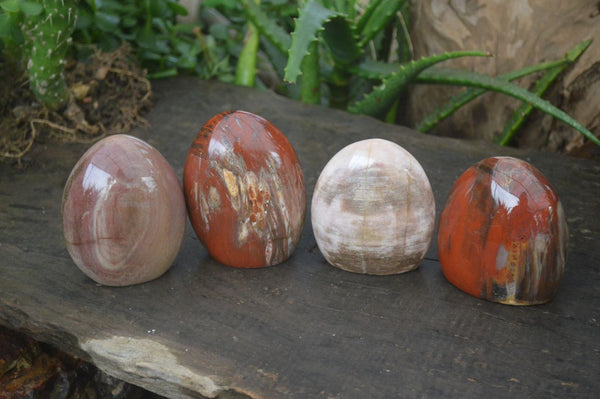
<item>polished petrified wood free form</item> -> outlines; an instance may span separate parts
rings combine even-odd
[[[184,189],[188,212],[194,230],[213,258],[226,265],[245,268],[271,266],[282,262],[290,257],[299,241],[304,222],[306,207],[306,197],[303,172],[296,154],[288,140],[272,123],[254,114],[241,111],[227,111],[214,116],[200,129],[189,150],[184,169]]]
[[[450,282],[469,294],[497,302],[516,305],[539,304],[551,300],[556,292],[564,273],[568,235],[566,221],[562,205],[553,187],[538,170],[527,162],[510,157],[490,157],[465,170],[455,183],[440,218],[438,236],[438,250],[443,273]]]
[[[409,273],[386,277],[348,273],[328,265],[318,249],[308,222],[293,257],[276,268],[242,270],[223,266],[211,259],[191,228],[186,230],[180,252],[169,272],[150,282],[123,288],[102,287],[77,271],[64,245],[60,222],[60,199],[69,172],[87,147],[79,143],[50,147],[35,145],[26,170],[18,170],[5,163],[0,166],[0,322],[90,361],[110,374],[169,397],[240,397],[284,399],[331,398],[461,398],[465,399],[531,397],[558,398],[593,398],[600,390],[598,367],[600,359],[600,307],[598,263],[600,256],[600,220],[597,216],[600,166],[597,162],[553,154],[500,147],[488,143],[440,138],[339,111],[302,104],[268,92],[187,77],[152,82],[157,101],[148,116],[151,127],[133,132],[160,150],[179,176],[196,129],[217,113],[230,109],[244,109],[266,117],[283,131],[296,150],[304,170],[309,194],[326,162],[343,147],[358,140],[379,137],[398,143],[417,158],[426,172],[440,209],[456,179],[470,166],[487,157],[500,154],[521,157],[542,171],[558,192],[569,224],[569,255],[563,280],[553,301],[542,306],[508,307],[470,297],[447,282],[440,269],[435,239],[420,267]]]
[[[418,268],[431,242],[435,221],[435,205],[433,193],[427,176],[420,164],[410,153],[395,143],[381,139],[368,139],[348,145],[331,158],[321,173],[315,187],[311,207],[313,232],[319,248],[329,263],[344,270],[360,273],[386,275],[406,272]]]
[[[177,255],[183,239],[186,218],[183,194],[180,182],[167,161],[156,149],[140,139],[126,135],[115,135],[106,138],[93,145],[76,163],[66,183],[62,200],[62,217],[63,231],[69,253],[77,266],[96,282],[107,285],[120,286],[142,283],[158,277],[168,270]]]

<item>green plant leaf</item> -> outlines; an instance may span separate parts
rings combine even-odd
[[[248,29],[244,40],[244,44],[237,63],[236,70],[235,83],[242,86],[253,87],[255,82],[257,57],[259,41],[259,32],[255,25],[250,22],[247,25]]]
[[[290,47],[291,41],[290,35],[278,25],[261,10],[260,6],[256,4],[254,0],[243,0],[242,3],[248,20],[254,24],[262,36],[263,36],[268,40],[283,54],[287,54]]]
[[[104,12],[98,11],[95,16],[95,23],[97,27],[104,31],[109,32],[114,32],[119,30],[118,26],[120,21],[120,17],[118,15],[110,14]]]
[[[525,89],[501,79],[487,76],[472,72],[446,69],[438,69],[434,72],[422,73],[419,77],[419,82],[424,83],[443,84],[465,86],[470,86],[498,92],[514,97],[532,105],[534,107],[560,120],[578,131],[595,144],[600,146],[600,140],[582,125],[563,111],[554,106],[549,102],[541,98]]]
[[[361,56],[362,51],[358,44],[358,40],[356,36],[352,22],[340,13],[328,19],[324,24],[324,29],[321,33],[323,40],[327,45],[335,62],[344,65],[349,65],[355,62]]]
[[[236,0],[205,0],[204,5],[208,7],[212,7],[215,8],[221,6],[228,9],[235,9],[237,2]]]
[[[15,14],[5,13],[0,13],[0,39],[7,40],[4,44],[20,46],[23,43],[24,39],[23,33],[19,26],[19,20],[10,16]],[[18,53],[22,52],[19,48]]]
[[[1,8],[6,11],[12,13],[18,13],[20,10],[19,0],[5,0],[1,2],[0,3],[0,8]]]
[[[406,1],[399,10],[399,16],[397,24],[397,28],[396,41],[398,45],[397,48],[397,55],[400,62],[405,62],[412,59],[413,53],[412,42],[409,31],[410,21],[409,22],[410,14],[410,2]]]
[[[376,0],[368,2],[367,6],[361,15],[356,23],[356,28],[357,32],[362,32],[370,18],[380,4],[384,0]]]
[[[287,62],[287,53],[282,53],[268,40],[263,36],[261,36],[260,46],[266,57],[271,64],[278,77],[278,84],[284,85],[283,84],[284,69]]]
[[[177,76],[178,74],[177,68],[171,68],[169,69],[163,70],[149,74],[148,73],[148,78],[151,79],[162,79]]]
[[[25,18],[22,28],[25,35],[24,54],[27,58],[27,70],[29,78],[29,85],[37,100],[49,110],[57,110],[68,102],[70,93],[64,78],[64,59],[69,49],[71,43],[70,38],[75,25],[77,4],[75,0],[63,0],[43,3],[46,7],[45,12],[33,17]]]
[[[0,14],[0,39],[3,38],[10,38],[12,35],[12,21],[8,13],[4,13]]]
[[[361,28],[359,32],[360,41],[357,46],[362,47],[387,26],[393,18],[395,14],[406,0],[384,0],[379,3],[371,13],[368,19]]]
[[[426,116],[414,129],[426,133],[438,123],[449,116],[458,109],[479,96],[485,93],[485,89],[470,87],[451,98],[447,103],[442,106],[437,108],[434,112]],[[532,66],[527,67],[498,76],[497,78],[508,81],[516,80],[528,75],[566,64],[568,61],[564,59],[562,60],[547,62]],[[431,73],[435,74],[444,73],[433,66],[431,69],[424,71],[416,77],[416,83],[420,83],[423,78],[425,80],[421,83],[428,83],[427,76]]]
[[[457,51],[426,57],[401,65],[399,69],[384,78],[382,84],[378,86],[361,100],[350,106],[348,109],[351,113],[364,114],[374,116],[378,116],[384,113],[393,103],[399,96],[409,83],[413,81],[420,72],[438,63],[454,58],[469,56],[489,56],[488,53],[477,51]]]
[[[381,80],[390,75],[397,72],[401,69],[403,64],[381,62],[369,59],[367,59],[357,65],[353,66],[349,68],[352,73],[357,76],[367,79],[377,79]]]
[[[40,4],[36,2],[32,1],[21,1],[20,4],[20,8],[23,13],[28,16],[35,16],[40,14],[43,10],[43,6]]]
[[[303,103],[319,104],[321,99],[320,88],[320,78],[319,63],[318,42],[312,42],[309,47],[309,52],[303,59],[301,67],[303,73],[302,74],[300,82],[300,98]]]
[[[575,46],[565,57],[563,64],[550,69],[545,73],[543,77],[536,82],[532,92],[541,97],[558,76],[571,64],[575,62],[591,44],[591,40],[587,40]],[[526,103],[522,103],[514,112],[510,119],[505,125],[502,133],[494,141],[501,145],[507,145],[513,139],[517,132],[533,109],[533,105]]]
[[[303,59],[308,52],[309,45],[316,40],[319,32],[324,30],[324,26],[327,21],[339,14],[326,8],[314,1],[307,1],[300,11],[299,17],[296,21],[296,26],[294,31],[292,37],[288,60],[285,70],[284,80],[294,84],[301,73],[301,64]]]
[[[187,16],[188,12],[186,8],[175,1],[169,1],[168,0],[167,5],[176,15],[181,16]]]

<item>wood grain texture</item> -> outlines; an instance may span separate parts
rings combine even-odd
[[[435,222],[435,206],[433,193],[427,177],[417,160],[400,146],[389,141],[375,138],[355,142],[339,151],[325,166],[316,183],[311,204],[311,219],[314,237],[321,253],[330,264],[343,270],[365,274],[384,275],[405,273],[419,267],[431,243]]]
[[[182,188],[170,165],[157,150],[137,138],[126,135],[111,135],[98,142],[83,155],[74,167],[66,183],[62,199],[62,225],[67,248],[75,264],[95,281],[103,285],[120,286],[142,283],[159,277],[171,266],[181,246],[186,224],[186,211]]]
[[[181,250],[172,268],[159,279],[133,287],[113,288],[98,285],[77,270],[66,251],[60,227],[60,199],[69,171],[87,147],[69,144],[50,149],[39,145],[32,156],[32,166],[23,172],[0,164],[0,323],[89,360],[110,374],[169,397],[333,398],[448,397],[479,398],[550,397],[593,397],[600,389],[600,224],[598,210],[600,164],[541,153],[516,151],[485,144],[428,137],[366,118],[286,100],[273,94],[191,79],[164,80],[155,84],[156,105],[149,117],[152,129],[133,132],[160,150],[181,177],[188,148],[198,129],[215,113],[238,108],[264,116],[285,134],[296,149],[306,177],[307,193],[312,193],[315,181],[328,159],[347,144],[376,135],[400,144],[418,159],[430,179],[439,213],[455,179],[471,165],[492,155],[512,155],[530,162],[548,178],[562,200],[569,227],[569,249],[564,279],[553,302],[544,305],[517,308],[476,299],[451,286],[442,275],[434,242],[419,270],[396,276],[372,276],[349,273],[329,266],[318,251],[308,217],[295,255],[276,268],[242,270],[222,266],[211,260],[188,224]]]
[[[242,111],[226,111],[211,118],[200,130],[192,143],[184,165],[183,180],[186,203],[191,224],[198,237],[213,259],[230,266],[245,268],[265,267],[280,264],[292,255],[301,237],[306,211],[306,193],[303,173],[297,155],[287,139],[272,123],[257,115]]]
[[[480,162],[466,170],[455,182],[438,222],[438,254],[443,274],[453,284],[471,295],[497,302],[515,305],[528,305],[545,303],[551,300],[560,285],[565,266],[568,232],[563,207],[550,182],[530,164],[512,157],[491,157]]]

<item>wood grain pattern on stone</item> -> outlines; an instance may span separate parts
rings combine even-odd
[[[263,116],[284,132],[299,156],[309,194],[326,162],[341,148],[358,140],[379,137],[399,144],[418,159],[430,180],[439,213],[455,180],[470,166],[490,156],[511,155],[531,163],[551,181],[563,204],[570,232],[567,267],[557,296],[545,305],[526,307],[505,306],[469,296],[447,282],[440,269],[435,239],[420,268],[401,275],[377,276],[349,273],[329,266],[316,247],[309,214],[294,256],[277,267],[252,269],[224,267],[209,256],[188,224],[180,252],[171,269],[158,279],[131,287],[101,287],[75,269],[61,237],[60,211],[62,189],[73,165],[88,147],[84,145],[36,146],[25,171],[0,164],[0,323],[87,359],[112,375],[172,398],[224,397],[279,398],[436,398],[593,397],[600,389],[598,375],[600,360],[600,273],[600,221],[597,216],[600,164],[546,153],[518,151],[479,142],[440,139],[335,110],[301,104],[270,93],[189,78],[154,82],[155,106],[148,116],[153,128],[132,132],[159,150],[181,178],[187,153],[197,129],[217,113],[238,108]]]
[[[178,253],[183,237],[186,220],[185,205],[181,185],[171,166],[157,150],[140,139],[127,135],[114,135],[105,138],[92,146],[76,163],[66,183],[62,199],[62,225],[67,248],[76,265],[87,275],[97,282],[105,285],[120,286],[142,283],[158,277],[168,270]]]
[[[510,157],[492,157],[483,160],[465,171],[455,182],[440,218],[438,237],[438,252],[443,273],[450,282],[471,295],[506,304],[521,305],[545,303],[553,298],[563,277],[565,268],[568,233],[563,207],[552,185],[536,168],[524,161]]]
[[[200,240],[213,258],[224,264],[236,267],[252,268],[276,265],[289,258],[299,242],[306,214],[306,196],[303,172],[295,152],[287,139],[273,124],[261,117],[248,112],[238,111],[226,111],[211,118],[199,131],[191,146],[186,159],[183,177],[186,202],[191,223]]]
[[[313,194],[311,216],[314,235],[319,248],[329,263],[344,270],[360,273],[383,275],[402,273],[416,269],[420,264],[431,242],[435,223],[435,206],[433,193],[426,174],[417,160],[400,146],[387,140],[369,139],[353,143],[340,150],[327,164],[320,175]]]

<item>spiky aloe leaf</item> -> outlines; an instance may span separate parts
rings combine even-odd
[[[24,28],[29,59],[27,65],[31,89],[39,101],[49,109],[57,109],[67,102],[70,95],[64,79],[63,73],[66,53],[69,47],[76,18],[76,0],[42,0],[43,11],[36,15],[29,15],[24,24]]]
[[[327,45],[335,62],[342,65],[349,65],[355,62],[362,55],[362,51],[358,44],[358,39],[352,21],[343,15],[339,14],[325,21],[324,28],[321,34],[324,41]]]
[[[410,83],[414,80],[416,76],[424,70],[438,63],[454,58],[469,56],[489,56],[488,53],[477,51],[456,51],[422,58],[418,60],[409,62],[401,65],[399,69],[384,78],[382,84],[378,86],[361,100],[350,106],[347,110],[353,113],[375,116],[380,115],[387,110],[406,87]]]
[[[289,53],[288,62],[285,69],[284,80],[294,84],[301,73],[301,62],[308,52],[309,46],[311,43],[317,40],[317,34],[324,29],[325,22],[336,15],[336,12],[328,9],[313,1],[308,1],[300,11],[292,37]]]
[[[297,78],[301,73],[300,67],[303,59],[308,52],[309,45],[318,39],[319,34],[323,34],[323,40],[327,45],[336,63],[347,64],[354,62],[360,56],[361,52],[357,44],[352,22],[343,14],[325,7],[315,1],[307,1],[300,11],[299,17],[296,21],[296,26],[292,36],[291,46],[289,52],[288,62],[286,66],[284,80],[295,84]]]
[[[365,60],[356,66],[350,67],[351,71],[354,75],[368,79],[383,79],[399,70],[403,64],[382,62],[373,60]],[[566,64],[570,61],[567,58],[563,59],[541,63],[533,66],[528,66],[518,70],[509,72],[498,76],[497,78],[509,81],[515,80],[531,74],[543,71]],[[427,76],[430,74],[440,74],[441,69],[434,66],[418,74],[414,82],[420,83],[420,76],[423,76],[423,83],[429,83]],[[487,92],[483,89],[473,88],[468,88],[466,91],[480,94]]]
[[[388,76],[397,72],[401,69],[404,64],[390,63],[382,62],[368,59],[355,66],[350,67],[351,72],[355,75],[362,78],[369,79],[380,80],[385,78]]]
[[[375,0],[368,2],[367,7],[366,7],[356,23],[356,28],[357,32],[362,32],[364,29],[367,23],[377,8],[382,2],[384,0]]]
[[[291,40],[290,35],[270,18],[261,10],[260,6],[256,4],[254,0],[241,0],[248,20],[253,23],[263,37],[264,37],[270,42],[283,54],[287,54],[290,47]]]
[[[309,51],[303,60],[301,65],[302,73],[300,84],[300,98],[303,103],[319,104],[321,100],[320,85],[320,72],[319,65],[318,42],[312,42],[309,47]]]
[[[437,108],[434,112],[426,116],[414,129],[426,133],[438,123],[449,116],[458,109],[479,96],[485,93],[485,89],[470,87],[451,98],[447,103],[442,106]],[[559,60],[539,64],[534,66],[530,66],[498,76],[497,78],[507,81],[516,80],[528,75],[550,69],[565,64],[567,60]],[[427,78],[428,74],[432,74],[439,73],[435,67],[427,71],[423,71],[422,74],[416,77],[416,83],[428,83]]]
[[[440,107],[436,108],[433,113],[426,116],[415,128],[422,132],[428,132],[438,123],[449,116],[458,109],[479,96],[485,93],[486,89],[475,88],[471,87],[452,97],[447,103]],[[498,76],[497,78],[508,81],[516,80],[528,75],[558,67],[566,66],[570,63],[575,61],[576,58],[571,59],[571,54],[585,50],[591,41],[586,41],[579,44],[569,53],[563,59],[559,60],[541,63],[536,65],[530,66]],[[430,72],[435,72],[433,67],[430,71],[424,71],[425,76]],[[420,78],[417,75],[416,82],[418,83]]]
[[[409,29],[410,23],[409,19],[410,13],[410,2],[406,1],[402,6],[398,12],[399,16],[397,26],[398,31],[396,37],[398,45],[397,54],[398,58],[401,62],[405,62],[411,59],[413,54],[412,42],[410,36]]]
[[[377,3],[377,6],[371,11],[368,19],[363,24],[362,20],[358,20],[361,24],[361,29],[359,33],[360,40],[357,46],[362,47],[367,43],[376,35],[386,27],[406,0],[384,0]]]
[[[536,82],[532,92],[541,97],[547,89],[555,80],[568,66],[576,61],[584,51],[588,48],[592,41],[587,39],[573,48],[565,57],[563,64],[550,69]],[[514,112],[510,120],[505,124],[502,134],[495,139],[495,142],[501,145],[507,145],[513,139],[517,132],[533,109],[533,106],[527,103],[522,103]]]
[[[530,104],[534,107],[560,120],[578,131],[595,144],[600,146],[600,140],[582,125],[563,111],[554,106],[549,102],[526,90],[517,85],[508,82],[504,80],[487,76],[472,72],[446,69],[439,68],[434,71],[429,71],[420,74],[419,82],[427,83],[453,85],[477,87],[502,93],[516,98]]]

